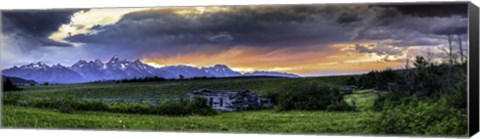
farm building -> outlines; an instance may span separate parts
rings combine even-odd
[[[233,111],[249,109],[272,108],[273,106],[270,99],[263,98],[255,93],[248,90],[237,92],[221,91],[217,91],[206,89],[199,89],[201,90],[196,90],[188,94],[190,100],[196,97],[202,97],[207,99],[208,105],[214,109],[226,111]]]

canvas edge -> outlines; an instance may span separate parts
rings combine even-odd
[[[469,88],[467,98],[468,96],[468,119],[469,125],[468,129],[470,137],[476,134],[479,130],[479,76],[479,19],[479,9],[476,5],[469,1],[468,7],[469,29],[468,37],[469,35],[469,73]]]
[[[1,88],[0,91],[0,128],[3,128],[3,100],[3,78],[0,78],[0,80],[2,83],[1,85],[0,83],[0,88]],[[4,46],[2,46],[3,42],[2,42],[3,40],[3,23],[2,19],[3,14],[3,10],[0,10],[0,48]],[[0,75],[4,76],[3,75],[2,70],[0,70]],[[2,51],[0,51],[0,58],[2,55]],[[0,62],[1,64],[1,59]]]

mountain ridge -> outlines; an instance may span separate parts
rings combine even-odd
[[[131,60],[121,59],[114,55],[110,60],[105,63],[98,59],[88,61],[86,60],[80,60],[70,66],[66,66],[59,64],[55,64],[50,66],[42,62],[32,63],[20,66],[16,66],[3,70],[3,74],[7,76],[14,76],[29,80],[33,80],[37,82],[64,83],[78,83],[102,80],[114,80],[138,78],[151,77],[159,77],[167,79],[189,78],[202,77],[225,77],[248,76],[269,76],[293,78],[301,77],[295,74],[269,71],[256,71],[243,74],[237,71],[235,71],[226,65],[221,64],[217,64],[210,66],[197,67],[184,65],[173,65],[161,67],[154,67],[144,63],[137,59],[132,61]]]
[[[32,84],[36,84],[38,83],[32,80],[27,80],[17,77],[10,76],[6,76],[2,75],[2,81],[4,81],[5,83],[6,79],[8,79],[14,84],[19,85]]]

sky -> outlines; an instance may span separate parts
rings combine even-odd
[[[316,76],[361,73],[373,70],[404,67],[406,59],[411,59],[418,55],[433,55],[440,60],[446,54],[441,50],[448,46],[447,35],[452,35],[456,43],[461,41],[464,48],[468,46],[467,34],[468,22],[466,3],[446,3],[442,4],[388,5],[377,4],[311,5],[267,5],[233,6],[181,7],[116,8],[86,9],[15,10],[2,12],[1,65],[2,69],[41,61],[50,64],[71,65],[80,60],[90,60],[99,59],[107,62],[113,55],[125,59],[134,60],[138,59],[145,63],[157,67],[172,65],[210,66],[217,64],[225,64],[237,71],[248,72],[259,70],[294,73],[304,76]]]

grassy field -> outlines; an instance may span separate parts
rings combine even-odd
[[[301,83],[313,81],[332,84],[336,82],[342,82],[345,77],[338,77],[305,78],[290,79],[280,78],[257,78],[235,79],[222,79],[200,80],[192,80],[170,81],[154,82],[132,83],[107,83],[85,84],[60,85],[38,86],[23,86],[24,90],[14,93],[23,94],[32,97],[36,97],[40,98],[47,97],[60,97],[64,98],[68,97],[90,99],[117,99],[150,100],[178,98],[184,97],[187,93],[197,89],[205,88],[223,90],[239,91],[248,89],[259,94],[263,94],[271,92],[279,91],[283,86],[294,83]]]
[[[2,122],[4,127],[13,128],[61,128],[84,129],[115,129],[169,131],[198,131],[221,132],[247,132],[270,133],[291,133],[368,134],[372,133],[368,129],[368,121],[379,114],[370,110],[377,95],[373,90],[355,90],[353,94],[345,95],[344,99],[351,105],[355,105],[358,111],[352,112],[301,111],[280,112],[273,110],[264,110],[233,112],[222,112],[218,115],[208,116],[168,116],[114,113],[107,112],[77,111],[66,114],[54,109],[43,109],[8,105],[3,107],[3,117]],[[314,81],[320,83],[336,85],[343,81],[346,77],[321,77],[319,78],[301,78],[295,79],[273,78],[237,79],[195,80],[154,82],[144,83],[114,83],[59,85],[39,86],[25,86],[23,91],[7,92],[5,94],[12,93],[21,94],[27,97],[40,98],[62,98],[69,97],[83,99],[136,99],[149,100],[168,99],[184,97],[189,92],[196,89],[205,88],[234,91],[247,89],[262,94],[278,91],[287,85]]]
[[[4,127],[11,128],[47,128],[96,129],[118,129],[141,130],[182,131],[198,131],[221,132],[250,132],[273,133],[328,133],[333,134],[337,133],[350,134],[368,134],[364,121],[376,113],[362,112],[310,112],[304,111],[276,112],[271,110],[251,111],[222,113],[214,116],[195,116],[181,117],[131,114],[121,114],[101,112],[76,112],[69,114],[59,113],[58,111],[32,108],[9,106],[5,106],[3,112],[4,120],[3,118]]]
[[[374,104],[375,99],[379,98],[378,97],[378,95],[384,94],[384,92],[374,92],[374,90],[372,89],[366,89],[362,90],[356,90],[351,94],[345,95],[344,98],[348,104],[355,106],[358,110],[363,111],[369,111],[369,110]]]

